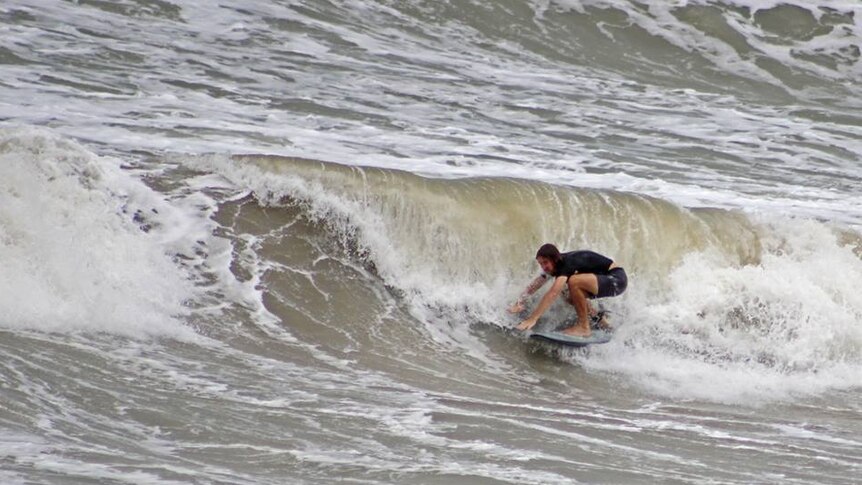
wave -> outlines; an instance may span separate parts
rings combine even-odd
[[[253,191],[256,198],[265,205],[301,205],[309,216],[328,226],[348,246],[357,246],[383,278],[396,282],[400,288],[430,291],[421,281],[445,281],[473,283],[504,281],[533,267],[532,252],[544,241],[554,241],[562,247],[588,247],[605,252],[643,278],[655,283],[688,252],[714,250],[735,266],[758,262],[762,246],[755,226],[740,212],[717,209],[686,209],[656,198],[610,191],[574,188],[507,178],[431,179],[399,170],[354,167],[297,158],[246,156],[195,159],[190,166],[210,169]]]
[[[862,364],[862,301],[855,289],[862,281],[862,237],[850,230],[807,219],[758,216],[720,209],[688,209],[654,198],[602,190],[589,190],[504,178],[433,179],[395,170],[353,167],[304,159],[256,156],[185,158],[183,165],[222,175],[237,187],[247,191],[264,207],[295,211],[325,232],[334,244],[371,269],[407,303],[433,336],[455,332],[452,322],[490,322],[503,327],[514,324],[501,310],[537,270],[531,256],[541,242],[554,242],[566,249],[589,248],[609,255],[628,269],[631,284],[625,296],[606,302],[622,326],[616,341],[585,356],[569,356],[587,366],[631,375],[654,391],[677,396],[748,402],[852,388]],[[556,314],[570,310],[560,303]]]

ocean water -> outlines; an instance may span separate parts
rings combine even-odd
[[[0,5],[0,484],[632,483],[859,483],[862,461],[862,3],[846,0],[703,0],[648,2],[617,0],[254,0],[222,3],[169,0],[4,0]],[[542,242],[600,251],[626,268],[631,282],[625,295],[600,302],[618,328],[611,343],[574,351],[534,342],[510,330],[519,320],[504,310],[539,270],[531,256]],[[572,319],[572,308],[557,302],[541,326]]]

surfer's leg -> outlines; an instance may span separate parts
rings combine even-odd
[[[598,315],[598,311],[595,309],[590,300],[591,296],[587,296],[587,308],[589,317],[592,318],[596,317]],[[574,307],[576,306],[575,299],[570,295],[572,295],[567,286],[566,293],[563,294],[565,301]]]
[[[588,296],[595,295],[598,290],[598,282],[595,274],[579,274],[569,277],[568,281],[568,285],[570,296],[570,301],[576,309],[578,320],[577,324],[562,331],[567,334],[581,336],[590,336],[589,320],[590,314],[590,305],[588,301]]]

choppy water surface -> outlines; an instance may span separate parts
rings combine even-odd
[[[860,7],[856,2],[704,1],[639,3],[624,1],[252,1],[229,5],[147,0],[7,1],[0,4],[0,459],[2,483],[704,483],[855,483],[862,470],[862,235]],[[606,253],[627,268],[631,283],[626,295],[602,303],[619,326],[613,342],[585,350],[564,350],[530,342],[509,330],[518,320],[502,311],[537,269],[530,256],[545,241]],[[544,326],[568,318],[572,309],[558,303]]]

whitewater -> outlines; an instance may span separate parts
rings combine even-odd
[[[251,1],[220,5],[180,0],[6,0],[0,8],[0,483],[130,483],[271,484],[282,483],[856,483],[862,470],[862,119],[861,5],[843,0],[796,1],[456,0]],[[532,342],[512,329],[520,319],[504,311],[539,270],[532,256],[544,242],[605,253],[627,269],[630,288],[620,297],[599,301],[617,327],[612,342],[582,350]],[[548,328],[573,317],[572,307],[558,301],[539,325]]]

